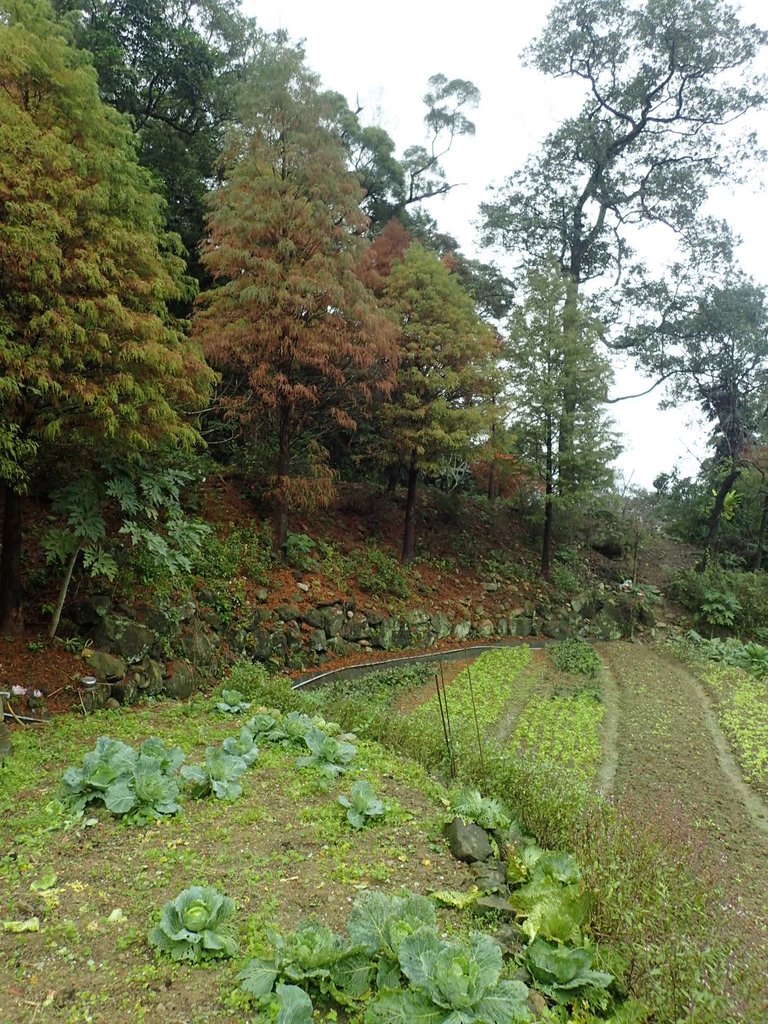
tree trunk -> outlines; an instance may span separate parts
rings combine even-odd
[[[498,488],[497,481],[498,477],[497,468],[497,461],[494,457],[489,464],[488,471],[488,481],[487,496],[489,503],[492,503],[496,498],[498,494]]]
[[[558,428],[558,490],[561,495],[567,496],[574,491],[575,483],[574,460],[574,431],[575,417],[579,397],[573,381],[572,370],[574,355],[574,345],[565,348],[565,360],[562,371],[564,394],[563,392],[562,407]],[[564,337],[575,337],[579,331],[577,278],[567,282],[566,296],[562,312],[562,328]],[[550,434],[548,441],[549,452],[552,448]]]
[[[726,499],[741,473],[741,466],[734,466],[723,480],[718,490],[710,517],[705,549],[705,564],[708,563],[713,551]]]
[[[411,458],[408,472],[407,495],[406,502],[404,539],[401,560],[405,563],[411,561],[415,554],[416,499],[419,470],[415,449],[411,454]]]
[[[21,572],[22,528],[22,496],[6,485],[4,492],[4,508],[2,538],[2,549],[0,553],[0,633],[6,635],[20,634],[23,630],[22,593]]]
[[[290,420],[288,415],[284,414],[281,418],[278,453],[276,506],[274,518],[274,545],[278,554],[285,556],[288,531],[288,478],[290,467]]]
[[[49,638],[53,639],[56,635],[63,607],[76,563],[82,547],[78,544],[69,559],[62,582],[59,593],[56,606],[54,610],[48,633]]]
[[[546,450],[544,527],[543,532],[541,562],[541,573],[544,578],[548,578],[550,573],[552,556],[554,524],[554,492],[553,443],[551,422],[548,417],[547,425]]]
[[[753,568],[755,572],[759,571],[762,566],[765,548],[766,531],[768,530],[768,491],[763,496],[762,510],[757,542],[757,549]]]

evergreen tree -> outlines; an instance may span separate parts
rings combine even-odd
[[[196,407],[205,395],[211,376],[197,351],[167,312],[166,302],[182,298],[190,289],[178,240],[164,233],[162,200],[153,192],[150,175],[138,165],[128,121],[100,101],[95,76],[87,55],[73,47],[44,0],[4,0],[0,7],[0,282],[0,482],[5,490],[0,585],[0,631],[20,626],[21,582],[22,494],[45,462],[64,449],[76,453],[75,472],[88,458],[88,450],[114,448],[126,456],[161,443],[193,443],[199,435],[179,410]]]
[[[544,522],[541,562],[542,574],[548,575],[552,559],[556,508],[571,508],[613,479],[610,464],[619,451],[602,410],[612,376],[609,362],[596,351],[602,333],[601,326],[572,295],[573,282],[553,262],[527,275],[525,301],[511,316],[507,371],[512,415],[520,454],[536,466],[544,489]]]
[[[266,485],[275,509],[275,543],[284,546],[290,509],[329,497],[325,434],[339,428],[353,429],[375,393],[389,390],[395,363],[392,326],[355,273],[367,220],[360,208],[362,195],[356,176],[345,168],[346,155],[334,127],[334,105],[318,91],[316,78],[305,69],[302,51],[286,46],[266,52],[256,64],[245,96],[242,123],[226,156],[228,168],[224,184],[213,193],[202,259],[215,284],[201,299],[193,327],[215,366],[223,372],[226,389],[220,405],[270,457]]]
[[[400,461],[409,475],[402,557],[405,562],[415,555],[416,500],[419,476],[423,471],[436,470],[442,460],[458,453],[466,455],[472,442],[488,429],[487,403],[496,390],[498,342],[495,334],[476,312],[474,303],[457,278],[437,256],[417,244],[412,244],[401,259],[394,261],[384,286],[384,295],[400,326],[400,350],[397,380],[391,401],[381,408],[379,455],[388,464]]]

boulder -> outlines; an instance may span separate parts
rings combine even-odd
[[[121,658],[104,651],[96,650],[91,652],[87,660],[88,672],[101,682],[117,680],[121,679],[125,676],[127,669],[126,663]]]
[[[456,639],[460,641],[466,640],[470,633],[472,627],[470,620],[463,619],[456,623],[453,628],[453,634]]]
[[[431,629],[435,636],[435,639],[439,640],[444,639],[450,636],[452,627],[451,622],[447,615],[439,611],[432,615],[430,621]]]
[[[369,623],[365,615],[360,612],[347,612],[347,620],[343,625],[340,632],[340,636],[345,640],[353,642],[357,642],[364,638],[368,638],[370,634],[370,628]]]
[[[173,662],[169,667],[169,671],[164,686],[165,693],[170,697],[177,699],[186,699],[192,695],[196,686],[196,674],[192,666],[184,662]]]
[[[458,860],[470,863],[486,861],[493,856],[493,850],[487,832],[472,822],[467,822],[457,816],[446,828],[446,835],[452,855]]]

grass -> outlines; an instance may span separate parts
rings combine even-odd
[[[702,674],[702,680],[713,701],[719,723],[742,770],[745,779],[755,787],[764,797],[768,799],[768,685],[764,679],[758,679],[741,669],[717,666],[706,668]]]

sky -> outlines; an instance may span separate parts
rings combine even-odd
[[[343,93],[351,105],[362,107],[362,122],[380,124],[394,138],[400,153],[407,145],[425,143],[423,95],[431,74],[471,80],[481,91],[480,107],[468,114],[476,125],[475,137],[459,139],[443,162],[450,182],[462,183],[445,196],[424,204],[442,230],[456,237],[465,253],[504,264],[502,254],[478,248],[478,207],[488,196],[488,187],[514,173],[562,118],[578,111],[583,94],[572,82],[552,80],[522,65],[520,52],[543,29],[551,2],[476,0],[469,5],[448,2],[437,6],[414,0],[390,0],[385,4],[362,4],[356,0],[243,0],[243,7],[267,31],[284,28],[293,40],[304,39],[308,65],[321,76],[323,87]],[[625,483],[650,488],[654,477],[678,464],[683,474],[694,475],[705,452],[706,430],[693,407],[658,411],[659,393],[610,406],[625,448],[616,465]],[[768,194],[757,179],[750,184],[712,194],[711,213],[726,218],[743,240],[739,255],[743,267],[760,283],[768,283],[764,256],[768,227]],[[629,368],[618,368],[613,396],[637,393],[649,385]],[[768,27],[766,0],[743,0],[741,20]],[[768,113],[753,124],[768,145]]]

